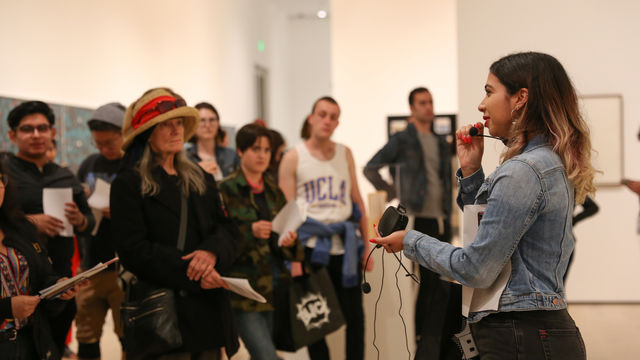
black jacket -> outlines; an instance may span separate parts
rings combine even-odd
[[[115,248],[111,231],[111,219],[102,217],[95,235],[89,234],[78,236],[78,240],[82,242],[82,261],[81,268],[88,269],[94,266],[100,262],[105,262],[111,259],[115,256]],[[92,194],[95,190],[98,179],[102,180],[110,184],[115,178],[121,165],[121,159],[109,160],[100,153],[96,153],[89,156],[83,161],[78,170],[77,175],[79,181],[88,186]],[[115,265],[110,268],[115,269]]]
[[[3,229],[6,236],[2,243],[6,246],[16,249],[26,258],[29,269],[29,295],[36,295],[38,291],[54,284],[60,278],[53,271],[44,247],[37,240],[35,227],[26,220],[24,220],[13,229]],[[48,318],[61,311],[64,302],[60,300],[43,300],[37,306],[29,321],[29,325],[26,329],[30,329],[39,359],[60,359],[60,355],[51,335],[51,330]],[[11,307],[11,298],[0,299],[0,319],[14,318]]]
[[[399,199],[401,204],[405,206],[413,212],[418,213],[422,210],[426,193],[427,178],[422,147],[414,124],[409,124],[406,129],[393,135],[385,146],[377,152],[364,168],[364,174],[377,190],[383,190],[387,192],[390,200],[396,197],[395,184],[389,184],[383,180],[378,171],[382,167],[387,166],[391,167],[390,171],[395,181],[399,183],[400,189]],[[445,137],[436,135],[438,139],[438,143],[440,170],[440,176],[443,192],[443,202],[442,207],[445,214],[449,216],[451,209],[452,174],[451,163],[451,145],[447,142]]]
[[[84,231],[75,235],[89,235],[96,224],[82,186],[74,175],[69,169],[50,162],[44,165],[40,171],[34,163],[14,156],[5,159],[5,164],[12,178],[17,180],[19,200],[22,211],[26,214],[43,214],[43,188],[62,188],[71,187],[73,192],[73,200],[88,221],[88,225]],[[52,260],[54,271],[63,276],[71,277],[71,261],[74,251],[73,237],[56,236],[52,238],[39,233],[38,235],[45,244],[48,254]]]
[[[141,196],[141,178],[135,170],[129,169],[122,170],[112,184],[110,195],[113,234],[120,260],[124,267],[136,275],[138,279],[154,286],[172,288],[178,295],[176,309],[183,337],[185,351],[194,352],[225,346],[229,356],[235,353],[238,347],[237,333],[233,321],[231,308],[227,293],[225,289],[202,290],[198,282],[189,280],[186,275],[188,263],[180,257],[197,249],[209,250],[217,256],[216,270],[221,273],[227,270],[234,260],[235,248],[233,238],[239,236],[237,231],[223,211],[220,196],[212,176],[204,173],[207,189],[204,195],[190,194],[188,201],[188,220],[186,241],[184,251],[177,250],[177,242],[180,220],[180,194],[174,178],[166,174],[160,166],[153,170],[153,176],[160,186],[159,195]]]

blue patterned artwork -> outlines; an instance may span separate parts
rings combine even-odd
[[[83,160],[90,154],[96,151],[91,142],[91,134],[86,124],[94,109],[48,103],[55,113],[55,122],[54,126],[57,132],[55,138],[58,150],[56,160],[60,165],[70,167],[75,172]],[[5,97],[0,97],[0,151],[9,151],[15,153],[16,149],[15,145],[11,142],[8,135],[9,127],[7,121],[7,117],[10,110],[25,100]]]

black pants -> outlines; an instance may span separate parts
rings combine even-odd
[[[74,251],[74,244],[73,237],[58,237],[48,240],[47,247],[48,254],[52,261],[52,267],[55,273],[61,276],[70,277],[72,276],[71,264]],[[63,310],[58,314],[49,318],[51,326],[52,334],[53,339],[61,354],[64,353],[66,337],[76,314],[76,303],[74,299],[65,302]]]
[[[61,354],[63,354],[65,349],[65,344],[68,332],[75,317],[77,308],[76,309],[76,304],[74,299],[65,302],[63,310],[58,314],[49,318],[52,336],[53,340]]]
[[[455,333],[460,332],[462,323],[461,306],[461,286],[440,279],[440,275],[420,266],[420,275],[421,281],[416,304],[415,323],[417,347],[415,360],[461,359],[461,354],[457,346],[452,339]],[[442,241],[450,243],[451,239],[451,230],[449,220],[444,218],[442,233],[440,231],[437,219],[416,217],[414,229]]]
[[[503,312],[490,315],[471,325],[472,332],[481,360],[495,360],[510,359],[545,360],[555,359],[570,360],[586,360],[586,350],[580,333],[569,313],[565,309],[555,311],[537,311]]]
[[[360,286],[346,288],[342,286],[342,270],[343,256],[331,256],[327,270],[331,278],[346,324],[346,360],[362,360],[364,357],[364,314],[362,302],[362,294]],[[319,341],[308,346],[308,352],[311,360],[325,360],[330,359],[329,352],[325,339]],[[306,248],[305,252],[306,259],[310,259],[312,249]],[[322,267],[312,265],[314,271]],[[359,285],[361,277],[361,272],[359,272]]]

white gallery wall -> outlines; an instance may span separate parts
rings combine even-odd
[[[640,2],[629,0],[591,1],[567,0],[561,1],[543,0],[534,3],[502,0],[475,1],[459,0],[457,12],[458,56],[459,119],[463,125],[481,120],[477,105],[484,95],[483,86],[491,63],[502,56],[519,51],[540,51],[553,55],[562,63],[572,79],[579,95],[610,94],[621,94],[623,98],[624,177],[640,180],[640,167],[637,162],[640,146],[637,136],[640,125],[640,70],[640,48],[637,44],[640,33]],[[577,225],[575,231],[577,246],[567,285],[567,295],[570,302],[640,302],[640,283],[636,280],[640,272],[640,238],[636,232],[636,220],[638,216],[638,197],[622,186],[598,188],[595,200],[600,208],[599,213]],[[485,148],[485,173],[495,167],[502,146],[495,142]],[[611,146],[616,146],[618,135],[611,131]]]
[[[0,37],[3,55],[0,59],[0,95],[28,99],[37,99],[64,104],[95,107],[110,101],[119,101],[128,105],[150,87],[169,86],[182,95],[192,104],[201,101],[211,101],[219,110],[223,124],[237,126],[254,120],[256,116],[255,64],[267,68],[269,72],[269,112],[267,118],[286,119],[289,82],[285,73],[288,67],[287,17],[276,1],[228,0],[219,1],[191,0],[179,3],[168,1],[128,1],[124,0],[102,1],[64,0],[54,2],[30,0],[17,2],[1,0]],[[265,42],[265,51],[259,52],[257,46],[259,39]]]
[[[289,64],[287,69],[288,83],[288,95],[286,99],[287,111],[285,119],[273,119],[274,127],[283,133],[290,148],[301,141],[300,132],[303,122],[311,110],[313,102],[319,97],[331,94],[331,66],[330,19],[319,19],[310,11],[304,14],[290,13],[287,22],[287,32],[286,37],[289,53],[288,57]]]

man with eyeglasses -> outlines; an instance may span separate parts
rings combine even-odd
[[[45,214],[43,210],[43,188],[73,188],[73,201],[65,204],[65,216],[73,227],[75,234],[89,234],[94,225],[94,218],[89,207],[82,186],[70,170],[48,160],[46,152],[57,131],[54,127],[55,115],[46,103],[39,101],[28,101],[20,104],[10,111],[7,120],[10,129],[8,133],[10,139],[18,148],[16,156],[5,157],[5,164],[12,178],[17,180],[18,196],[21,207],[27,218],[34,224],[46,247],[54,271],[62,276],[71,277],[71,261],[74,251],[73,237],[61,236],[60,232],[64,229],[62,220]],[[50,320],[54,340],[61,353],[64,352],[66,335],[76,312],[75,302],[70,301],[65,304],[64,310]]]
[[[119,285],[116,268],[112,265],[110,269],[99,274],[92,278],[88,286],[79,290],[76,296],[76,301],[78,309],[76,316],[76,336],[78,343],[78,358],[83,359],[97,359],[101,358],[100,343],[105,317],[110,308],[114,324],[114,331],[121,340],[123,336],[120,321],[120,307],[124,299],[124,293]],[[95,192],[97,182],[103,181],[109,185],[114,180],[120,167],[123,154],[122,147],[123,140],[121,132],[125,111],[125,107],[118,103],[108,103],[96,109],[88,122],[94,145],[99,152],[88,156],[80,165],[77,176],[87,191],[87,196]],[[106,262],[115,256],[115,248],[112,237],[110,206],[102,209],[97,209],[102,216],[96,217],[97,229],[94,235],[90,235],[79,237],[83,244],[82,269],[88,269],[100,262]]]

